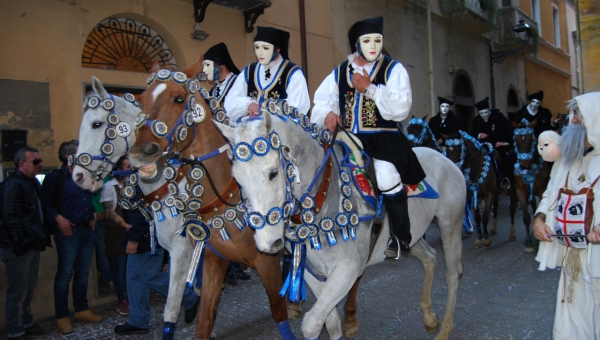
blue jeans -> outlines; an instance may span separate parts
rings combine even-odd
[[[125,286],[126,288],[126,276],[127,256],[125,253],[124,255],[114,256],[109,258],[111,263],[112,274],[115,290],[116,295],[119,303],[125,300],[127,300]]]
[[[23,255],[19,257],[15,256],[11,249],[0,248],[0,258],[4,264],[7,283],[6,299],[5,308],[7,334],[8,338],[18,337],[25,334],[25,329],[29,327],[33,324],[33,318],[30,305],[37,282],[40,257],[40,251],[30,249]]]
[[[72,227],[73,235],[68,237],[63,235],[60,229],[56,228],[54,237],[57,248],[58,257],[57,272],[54,283],[55,315],[57,319],[68,317],[69,313],[68,303],[69,283],[73,277],[72,291],[73,301],[75,312],[80,312],[89,309],[87,297],[88,279],[95,239],[95,232],[89,227]]]
[[[169,272],[162,272],[162,265],[164,253],[164,249],[160,248],[157,252],[155,256],[151,256],[149,252],[138,254],[132,254],[128,255],[127,264],[127,288],[130,310],[128,324],[139,328],[148,329],[150,320],[150,306],[149,302],[151,289],[165,297],[168,295],[169,283]],[[199,297],[195,294],[194,290],[186,287],[183,298],[182,304],[186,310],[193,308]]]
[[[95,244],[96,248],[96,256],[98,268],[99,272],[100,271],[103,282],[112,282],[113,280],[109,259],[106,256],[105,234],[106,226],[106,219],[102,220],[97,221],[95,230],[96,234],[96,240]]]

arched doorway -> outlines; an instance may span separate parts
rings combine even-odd
[[[507,94],[507,116],[510,121],[511,121],[515,120],[513,118],[515,114],[520,108],[518,96],[516,91],[513,85],[510,85]]]
[[[164,39],[148,26],[135,20],[124,18],[108,18],[97,24],[87,37],[82,53],[82,67],[130,71],[148,73],[156,60],[165,68],[177,69],[177,64],[169,48],[164,41]]]
[[[454,112],[461,120],[461,129],[465,131],[469,131],[472,122],[474,109],[473,108],[474,100],[472,82],[467,72],[463,70],[458,70],[455,74],[453,82],[453,100],[455,104]]]

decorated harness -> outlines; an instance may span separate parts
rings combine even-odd
[[[525,183],[529,186],[529,201],[533,200],[534,195],[533,188],[536,176],[543,167],[543,161],[542,157],[538,157],[538,163],[534,162],[535,155],[537,154],[537,140],[534,136],[534,129],[529,127],[525,128],[518,128],[514,129],[513,138],[513,143],[515,152],[517,159],[516,163],[514,165],[514,174],[522,178]],[[519,150],[517,143],[518,137],[523,138],[530,135],[532,139],[531,149],[526,152],[522,153]],[[521,161],[532,161],[530,165],[530,169],[521,169]]]
[[[408,125],[417,125],[421,126],[421,131],[418,136],[411,134],[407,134],[406,136],[409,141],[413,142],[415,146],[422,146],[425,140],[425,137],[428,136],[433,140],[436,150],[440,151],[446,157],[446,151],[441,148],[429,126],[428,122],[420,118],[411,118]]]

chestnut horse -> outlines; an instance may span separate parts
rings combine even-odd
[[[210,225],[211,238],[205,242],[207,246],[204,254],[202,292],[195,335],[199,339],[208,339],[213,328],[225,273],[230,261],[247,265],[257,270],[269,299],[272,315],[277,323],[284,339],[295,339],[289,327],[285,299],[278,294],[282,284],[282,278],[279,257],[261,253],[257,250],[254,239],[255,231],[236,220],[228,219],[224,213],[240,201],[239,188],[231,174],[231,163],[228,157],[228,144],[223,136],[210,120],[210,110],[200,92],[207,96],[206,89],[192,89],[186,85],[186,79],[193,78],[201,70],[203,58],[179,73],[153,67],[148,89],[140,97],[146,120],[140,126],[136,140],[130,151],[130,161],[133,166],[141,169],[140,176],[153,177],[162,175],[170,156],[175,156],[184,163],[193,164],[195,168],[201,167],[206,176],[200,182],[198,177],[189,179],[189,171],[184,171],[190,184],[193,180],[207,188],[196,203],[202,207],[197,208],[199,224]],[[214,117],[222,121],[225,112],[215,112]],[[190,198],[199,196],[190,192]],[[219,108],[213,104],[212,110]]]
[[[549,181],[552,164],[543,160],[537,151],[537,140],[534,135],[534,131],[532,125],[528,126],[522,124],[514,130],[514,136],[515,164],[514,175],[516,190],[516,195],[523,213],[523,220],[526,229],[525,252],[532,255],[535,251],[536,242],[532,237],[530,229],[531,217],[528,208],[530,204],[535,214],[537,207],[537,203],[535,196],[541,199]]]
[[[500,187],[500,159],[498,154],[489,143],[481,143],[464,131],[459,131],[460,138],[446,140],[446,155],[460,168],[464,175],[467,185],[468,201],[472,201],[471,205],[474,209],[477,229],[477,239],[474,244],[474,248],[488,247],[492,245],[490,234],[495,235],[497,228],[498,195],[504,190]],[[515,208],[515,191],[512,187],[508,191],[511,222],[509,241],[516,241],[514,222]],[[490,210],[493,215],[493,228],[488,232],[488,226]],[[480,199],[484,199],[483,213],[481,213],[480,204]]]
[[[443,148],[443,147],[439,145],[433,133],[429,127],[427,120],[426,121],[427,115],[423,118],[417,118],[413,116],[409,122],[407,129],[407,138],[412,148],[419,146],[427,147],[435,150],[445,155],[446,153]]]

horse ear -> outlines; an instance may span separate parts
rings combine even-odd
[[[107,92],[104,88],[102,84],[99,80],[99,79],[93,76],[92,77],[92,87],[94,91],[95,92],[102,98],[108,98],[109,96]]]
[[[414,113],[411,118],[415,118]]]
[[[235,134],[235,129],[231,127],[218,122],[214,120],[212,121],[215,125],[220,131],[224,136],[227,139],[231,142],[233,142]]]
[[[187,67],[187,68],[181,71],[189,78],[195,78],[197,74],[202,68],[202,64],[204,59],[204,55],[201,55],[200,59],[195,63]]]
[[[161,70],[161,66],[159,62],[158,61],[154,61],[151,68],[151,72],[159,72],[157,71]]]
[[[427,120],[428,116],[428,114],[427,114],[422,118],[425,122]]]

